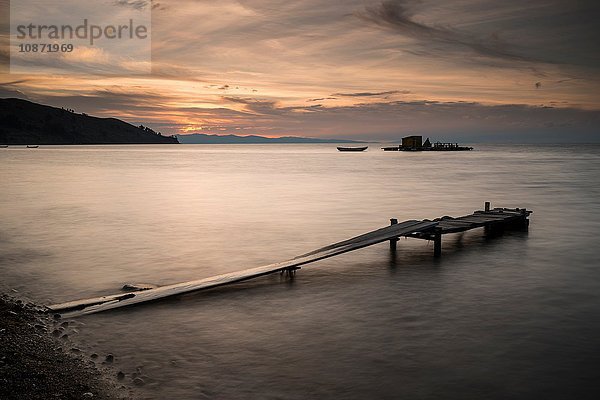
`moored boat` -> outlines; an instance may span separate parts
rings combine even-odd
[[[337,147],[338,151],[347,152],[358,152],[365,151],[368,147],[369,146],[357,147],[347,147],[339,146]]]

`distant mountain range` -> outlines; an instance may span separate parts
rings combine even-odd
[[[0,144],[11,145],[32,145],[107,144],[178,144],[177,137],[164,136],[147,127],[137,127],[116,118],[99,118],[77,113],[73,111],[39,104],[20,99],[11,98],[7,99],[0,99]]]
[[[301,137],[287,137],[271,138],[253,135],[248,136],[226,135],[192,134],[188,135],[177,135],[179,142],[185,144],[244,144],[293,143],[364,143],[364,142],[345,139],[321,139]]]

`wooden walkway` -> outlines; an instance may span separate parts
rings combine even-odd
[[[525,209],[517,208],[513,209],[507,208],[490,208],[490,203],[486,202],[484,211],[476,211],[472,214],[465,216],[455,218],[446,216],[432,220],[438,223],[434,228],[404,235],[403,236],[434,241],[434,256],[438,257],[441,256],[442,234],[458,233],[481,227],[485,229],[486,235],[501,233],[506,229],[526,229],[530,223],[528,218],[532,211]],[[396,247],[392,242],[390,245],[393,251]]]
[[[387,241],[389,241],[391,250],[396,251],[396,243],[400,237],[409,237],[434,241],[434,255],[441,256],[441,238],[443,234],[460,232],[484,226],[487,231],[509,228],[522,228],[528,225],[528,217],[531,212],[523,209],[489,209],[489,203],[486,203],[486,211],[477,211],[470,215],[457,218],[444,217],[433,220],[410,220],[399,223],[394,219],[390,220],[392,225],[317,249],[289,260],[226,274],[219,275],[198,280],[168,285],[140,291],[134,291],[52,305],[48,307],[50,312],[58,313],[64,317],[73,317],[155,300],[191,292],[208,289],[243,281],[278,272],[287,273],[291,276],[303,265]]]

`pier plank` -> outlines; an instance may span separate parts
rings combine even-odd
[[[439,226],[452,225],[458,226],[459,225],[470,226],[474,224],[470,222],[465,222],[460,220],[456,220],[452,219],[454,220],[444,220],[439,222]]]
[[[59,313],[66,317],[74,317],[159,299],[195,291],[203,290],[242,281],[293,268],[386,241],[416,231],[425,231],[436,226],[438,222],[407,221],[403,223],[380,229],[340,242],[333,244],[290,260],[285,261],[231,273],[223,274],[193,281],[174,284],[147,290],[99,297],[52,305],[48,307],[52,312]]]
[[[516,214],[508,214],[482,213],[475,213],[467,217],[472,218],[484,218],[492,220],[504,220],[517,218],[520,216]]]
[[[486,218],[482,218],[470,216],[468,217],[463,217],[456,219],[462,222],[466,222],[476,224],[482,226],[487,223],[499,222],[503,221],[501,220]]]

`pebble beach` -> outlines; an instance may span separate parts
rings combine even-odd
[[[113,400],[135,399],[130,388],[118,382],[124,378],[123,372],[112,371],[111,365],[114,355],[87,354],[78,348],[69,338],[69,321],[63,321],[45,313],[43,308],[4,294],[0,298],[0,399],[6,400],[39,399],[90,399]]]

